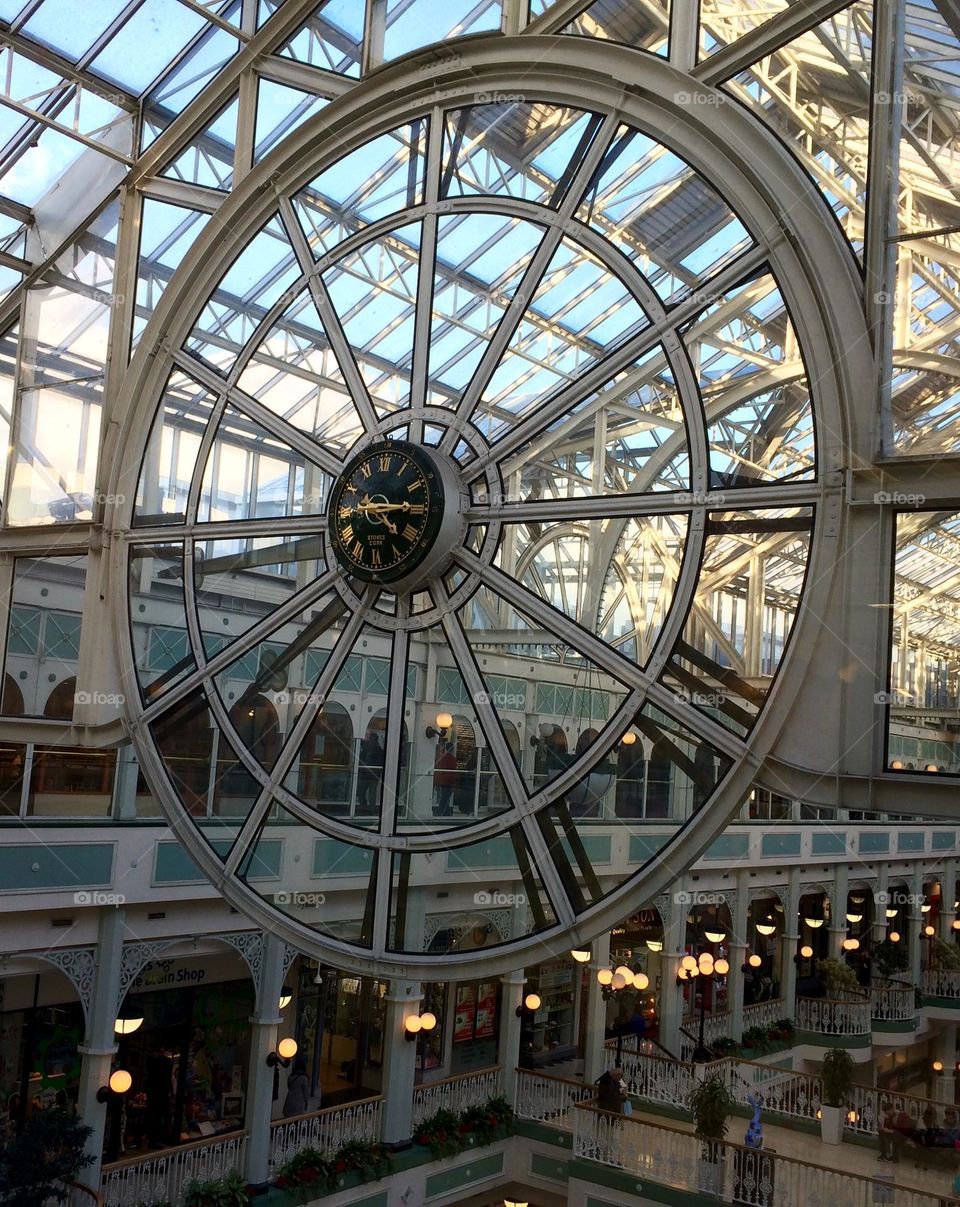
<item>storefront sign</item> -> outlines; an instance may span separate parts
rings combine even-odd
[[[136,993],[172,988],[182,988],[249,977],[247,966],[237,957],[225,953],[220,955],[209,955],[180,959],[159,959],[145,965],[131,987],[130,992]]]
[[[473,1039],[477,1008],[476,997],[476,991],[473,985],[458,986],[455,1011],[453,1041],[462,1042]]]

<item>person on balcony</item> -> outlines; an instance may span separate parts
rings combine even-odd
[[[288,1118],[304,1114],[309,1110],[310,1083],[306,1073],[306,1062],[304,1056],[297,1056],[288,1079],[287,1091],[282,1110],[283,1117]]]
[[[623,1069],[619,1067],[615,1067],[601,1075],[597,1080],[598,1094],[597,1105],[600,1110],[613,1112],[617,1114],[624,1114],[624,1104],[628,1096],[628,1092]]]

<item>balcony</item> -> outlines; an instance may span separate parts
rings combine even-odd
[[[859,1059],[868,1059],[872,1029],[872,1005],[870,997],[851,995],[845,998],[810,998],[798,997],[796,1003],[796,1024],[799,1042],[818,1047],[846,1047],[850,1049],[866,1049]]]
[[[922,1005],[929,1016],[955,1020],[960,1009],[960,971],[941,969],[925,969],[921,975],[921,999]]]
[[[904,1037],[903,1042],[908,1042],[908,1037],[912,1036],[917,1027],[917,1018],[916,991],[912,985],[874,985],[871,989],[870,1003],[873,1035],[879,1043],[897,1042],[892,1037],[899,1035]]]

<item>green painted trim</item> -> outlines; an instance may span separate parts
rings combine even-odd
[[[155,844],[153,884],[204,884],[209,880],[185,849],[177,841],[162,841]],[[257,844],[251,863],[251,869],[246,878],[251,881],[279,879],[281,865],[283,842],[279,839],[263,839]],[[208,840],[212,848],[219,856],[224,857],[233,843],[233,836]]]
[[[517,869],[517,859],[512,842],[508,837],[500,836],[478,843],[464,847],[455,848],[447,852],[446,867],[448,872],[456,873],[478,868],[496,868]]]
[[[898,852],[922,852],[924,849],[924,832],[909,831],[911,832],[900,832],[898,835]]]
[[[847,850],[847,839],[846,834],[826,833],[813,833],[812,838],[811,851],[813,855],[824,854],[844,854]]]
[[[917,1028],[917,1021],[915,1018],[906,1020],[872,1020],[872,1030],[875,1033],[886,1034],[892,1034],[913,1033]]]
[[[389,1203],[389,1191],[385,1190],[378,1193],[352,1202],[351,1207],[388,1207]]]
[[[566,1160],[556,1160],[542,1154],[535,1152],[531,1154],[530,1165],[531,1174],[547,1180],[565,1184],[569,1181],[569,1168],[570,1162]]]
[[[956,832],[952,831],[934,831],[932,835],[932,849],[940,851],[947,850],[951,850],[956,846],[957,840]]]
[[[355,847],[334,839],[314,839],[313,853],[312,876],[369,876],[372,860],[372,852],[369,848]]]
[[[648,1179],[637,1173],[633,1174],[604,1165],[575,1159],[570,1165],[570,1180],[619,1191],[626,1194],[680,1207],[715,1207],[718,1201],[716,1197],[664,1185]]]
[[[629,843],[629,852],[628,856],[631,863],[641,864],[657,855],[667,842],[666,838],[647,837],[636,835],[631,835]]]
[[[427,1199],[450,1193],[459,1189],[501,1174],[504,1170],[504,1153],[500,1152],[472,1159],[457,1167],[446,1169],[439,1173],[428,1176],[426,1180],[425,1195]]]
[[[541,1123],[523,1119],[516,1119],[515,1124],[517,1135],[554,1145],[558,1148],[573,1149],[573,1138],[571,1133],[550,1127]]]
[[[800,833],[790,834],[782,834],[772,833],[763,835],[762,840],[762,853],[763,857],[790,856],[801,856],[801,837]]]
[[[88,890],[108,888],[112,885],[115,848],[114,842],[92,843],[21,844],[0,847],[0,892],[27,892],[54,889]],[[91,904],[77,899],[76,905]]]
[[[711,844],[702,857],[706,860],[736,858],[746,856],[749,851],[749,834],[723,834]]]
[[[824,1048],[867,1048],[872,1046],[872,1034],[857,1036],[833,1036],[799,1030],[796,1033],[795,1043]]]
[[[960,998],[951,998],[921,995],[921,1007],[928,1007],[952,1009],[960,1011]]]
[[[873,853],[888,853],[890,849],[890,832],[874,832],[860,832],[858,840],[860,854]]]

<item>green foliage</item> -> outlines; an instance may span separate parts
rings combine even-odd
[[[691,1092],[688,1102],[695,1124],[695,1134],[702,1140],[724,1140],[727,1129],[727,1120],[736,1105],[736,1101],[725,1080],[720,1074],[715,1072],[710,1074],[696,1084]]]
[[[834,1048],[829,1052],[824,1060],[822,1071],[823,1103],[828,1106],[839,1107],[845,1105],[853,1086],[853,1061],[848,1051],[842,1048]]]
[[[828,998],[837,998],[844,992],[859,992],[860,988],[853,970],[843,961],[830,956],[819,961],[816,966],[817,972],[824,985]]]
[[[744,1031],[742,1037],[742,1043],[745,1048],[749,1048],[755,1051],[765,1051],[768,1045],[768,1033],[766,1028],[761,1026],[752,1026]]]
[[[429,1148],[433,1156],[438,1158],[453,1156],[472,1146],[483,1146],[513,1134],[514,1126],[514,1113],[504,1098],[492,1098],[486,1102],[470,1108],[460,1114],[442,1108],[415,1128],[413,1137],[414,1143]]]
[[[67,1183],[75,1179],[80,1170],[92,1163],[93,1158],[84,1153],[84,1147],[93,1129],[81,1123],[68,1111],[52,1108],[35,1112],[27,1122],[21,1135],[10,1140],[0,1151],[0,1201],[4,1207],[42,1207],[50,1200],[62,1203],[68,1196]]]
[[[873,962],[881,976],[888,979],[907,970],[909,966],[909,956],[904,943],[892,943],[889,939],[885,939],[876,945],[873,951]]]
[[[739,1055],[741,1046],[734,1038],[727,1036],[723,1036],[714,1041],[711,1046],[717,1057],[725,1057]]]
[[[292,1191],[305,1201],[321,1193],[333,1193],[347,1173],[358,1172],[366,1179],[378,1179],[390,1173],[392,1161],[388,1151],[378,1143],[356,1140],[343,1143],[338,1149],[325,1153],[313,1148],[304,1148],[277,1169],[276,1183],[278,1187]]]
[[[222,1178],[203,1181],[194,1179],[185,1188],[184,1207],[247,1207],[249,1198],[244,1177],[239,1171],[234,1170]]]

